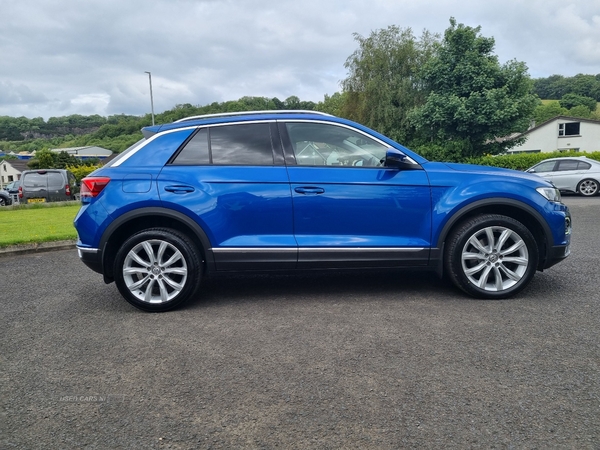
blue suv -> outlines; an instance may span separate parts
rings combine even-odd
[[[536,175],[489,167],[431,162],[384,136],[355,122],[312,111],[259,111],[191,117],[169,124],[143,128],[144,138],[81,182],[82,206],[74,222],[79,235],[78,252],[81,260],[109,283],[114,281],[123,297],[134,306],[147,311],[164,311],[178,306],[198,292],[202,278],[208,274],[241,271],[318,270],[326,269],[423,268],[447,275],[456,286],[474,298],[504,299],[522,290],[538,270],[545,270],[570,254],[571,217],[556,188]]]

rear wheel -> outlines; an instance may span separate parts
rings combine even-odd
[[[577,188],[578,193],[583,196],[593,196],[598,194],[599,189],[599,185],[598,181],[591,179],[585,179],[580,182]]]
[[[164,311],[177,307],[189,299],[195,292],[201,280],[201,259],[198,251],[194,244],[183,234],[171,229],[154,228],[139,232],[126,240],[117,253],[114,264],[115,282],[122,296],[131,304],[142,310],[156,312]]]
[[[445,259],[446,271],[454,284],[470,295],[478,298],[493,299],[507,298],[521,291],[530,281],[534,275],[538,264],[538,246],[532,234],[523,224],[507,216],[487,214],[474,217],[458,225],[451,234],[446,244]]]

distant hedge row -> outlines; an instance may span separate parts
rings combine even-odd
[[[588,158],[600,161],[600,152],[585,153],[583,152],[561,152],[558,151],[550,153],[525,153],[511,154],[492,156],[487,156],[476,158],[470,158],[467,162],[472,164],[499,167],[523,171],[536,164],[546,159],[557,157],[562,157],[585,156]]]

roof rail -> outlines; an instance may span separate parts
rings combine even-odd
[[[220,113],[200,115],[186,117],[175,121],[172,123],[177,123],[191,120],[207,118],[212,118],[233,116],[237,116],[257,114],[288,114],[292,113],[299,114],[313,114],[318,115],[331,116],[332,115],[322,112],[318,111],[306,110],[258,110],[256,111],[247,111],[224,113]]]

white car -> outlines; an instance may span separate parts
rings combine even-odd
[[[555,187],[561,191],[574,192],[584,196],[592,196],[597,195],[600,189],[600,162],[581,155],[581,157],[563,157],[547,159],[527,169],[527,172],[536,174],[553,183]]]

